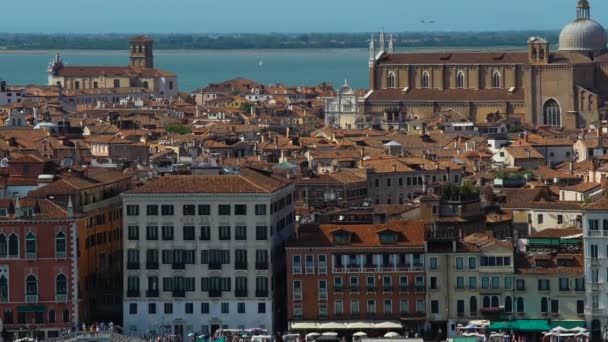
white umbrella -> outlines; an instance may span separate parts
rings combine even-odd
[[[363,337],[367,336],[367,333],[359,331],[359,332],[354,333],[353,336],[356,337]]]
[[[321,335],[323,336],[334,336],[332,337],[338,336],[338,333],[334,332],[326,332]]]
[[[384,335],[385,338],[393,338],[400,337],[400,335],[398,333],[394,332],[389,332]]]
[[[375,324],[375,328],[382,329],[400,329],[402,328],[402,324],[393,322],[383,322]]]
[[[569,330],[572,332],[586,332],[587,330],[586,328],[580,327],[575,327]]]
[[[554,328],[553,327],[552,331],[563,332],[569,332],[569,329],[563,328],[565,327],[558,326]]]
[[[315,332],[310,332],[312,333],[308,333],[305,337],[306,339],[313,338],[320,336],[320,334]]]

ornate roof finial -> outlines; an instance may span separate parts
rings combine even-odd
[[[383,29],[382,29],[380,34],[379,41],[379,51],[381,52],[385,52],[386,45],[385,44],[385,37]]]
[[[577,6],[577,20],[591,19],[590,18],[590,6],[588,0],[579,0]]]
[[[374,37],[372,33],[369,44],[369,59],[370,67],[372,66],[375,60],[375,52],[374,41]]]
[[[388,53],[390,54],[394,53],[394,47],[393,36],[394,35],[390,34],[388,45]]]

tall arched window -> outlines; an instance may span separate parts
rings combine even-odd
[[[60,256],[65,257],[66,248],[66,244],[65,233],[61,231],[57,233],[55,243],[56,252],[57,256]]]
[[[0,257],[6,257],[8,254],[8,246],[6,237],[4,234],[0,234]]]
[[[426,71],[424,71],[422,75],[421,86],[423,88],[430,88],[430,76],[428,72]]]
[[[542,297],[541,300],[541,312],[545,313],[548,312],[548,301],[546,297]]]
[[[12,233],[9,237],[8,250],[9,256],[14,257],[18,257],[19,255],[19,240],[16,234]]]
[[[549,99],[551,100],[546,101],[543,107],[543,114],[544,124],[548,126],[555,127],[561,127],[561,113],[559,105],[554,99]]]
[[[501,86],[501,76],[499,72],[497,71],[495,71],[492,76],[492,87],[495,88],[500,88]]]
[[[31,232],[30,232],[26,235],[25,240],[25,245],[26,253],[30,256],[35,256],[36,254],[36,236]]]
[[[59,274],[56,279],[56,294],[60,295],[64,295],[67,294],[67,281],[66,277],[62,274]]]
[[[470,311],[472,314],[477,312],[477,297],[473,296],[471,296],[470,299]]]
[[[525,309],[524,306],[524,301],[522,297],[518,297],[516,303],[516,309],[518,313],[523,313]]]
[[[66,323],[70,321],[70,314],[68,309],[64,309],[63,312],[62,317],[63,315],[62,319],[63,317],[63,322],[67,322]]]
[[[491,307],[499,307],[499,300],[497,296],[492,296],[491,301]]]
[[[2,302],[6,302],[8,299],[8,282],[7,278],[3,275],[1,276],[0,277],[0,299],[1,299],[5,300]]]
[[[55,311],[52,309],[50,309],[48,315],[48,323],[55,323],[56,318],[55,317]]]
[[[26,279],[26,294],[29,295],[34,295],[38,294],[37,280],[35,276],[33,275],[29,275]]]
[[[396,88],[396,77],[394,73],[392,72],[391,71],[388,75],[387,84],[388,88]]]
[[[483,299],[483,307],[486,308],[491,307],[491,303],[490,298],[489,296],[484,296]]]
[[[458,71],[456,78],[456,88],[464,88],[464,74],[462,71]]]
[[[506,296],[505,298],[504,307],[506,313],[511,313],[512,311],[512,300],[510,296]]]

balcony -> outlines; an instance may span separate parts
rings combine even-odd
[[[242,298],[246,298],[248,296],[248,292],[247,289],[239,289],[235,290],[235,297]]]
[[[338,293],[342,293],[343,291],[343,286],[334,286],[334,292]]]
[[[389,285],[384,285],[383,288],[383,292],[391,292],[393,291],[393,287]]]
[[[259,298],[267,298],[269,293],[268,294],[268,290],[256,290],[256,297]]]
[[[208,264],[208,269],[211,270],[221,270],[222,268],[222,264],[218,262],[213,262]]]
[[[158,270],[159,268],[159,263],[157,262],[147,262],[146,265],[146,269],[149,270]]]
[[[303,300],[302,299],[302,292],[300,291],[295,291],[293,295],[293,299],[297,301]]]
[[[504,309],[503,307],[483,307],[479,310],[481,314],[488,315],[496,314],[501,313],[505,310]]]
[[[248,266],[246,262],[236,262],[234,266],[235,270],[247,270]]]
[[[302,268],[298,266],[297,267],[293,267],[292,270],[293,270],[293,274],[301,274],[302,270]]]
[[[366,288],[367,292],[370,293],[376,292],[376,288],[377,287],[368,285]]]
[[[588,284],[591,290],[594,291],[599,291],[601,286],[601,283],[597,282],[589,282]]]
[[[588,233],[589,237],[608,237],[608,230],[589,230]]]
[[[9,299],[8,297],[0,297],[0,303],[8,303]]]
[[[326,274],[327,272],[327,265],[323,264],[319,264],[318,269],[319,274]]]
[[[151,298],[155,298],[159,297],[159,289],[153,290],[150,289],[146,291],[146,297]]]
[[[66,295],[68,294],[56,294],[55,299],[56,302],[59,303],[67,303],[68,296]]]
[[[128,289],[127,292],[127,297],[133,298],[134,297],[139,297],[140,295],[140,291],[137,289]]]
[[[591,308],[587,310],[586,315],[595,316],[606,316],[607,314],[605,309],[601,308]]]
[[[25,302],[28,304],[34,304],[38,303],[38,294],[29,294],[25,296]]]
[[[358,293],[360,290],[358,285],[352,285],[349,287],[349,291],[352,293]]]
[[[222,296],[222,291],[218,289],[211,289],[213,290],[209,290],[208,295],[211,298],[221,298]]]
[[[172,264],[172,269],[175,270],[185,270],[185,263],[181,262],[175,262],[173,263]]]
[[[55,255],[57,259],[65,259],[67,254],[64,250],[64,252],[56,252]]]
[[[597,258],[588,258],[587,261],[591,266],[599,266],[600,264],[600,260]]]
[[[26,260],[36,260],[37,256],[37,253],[35,252],[27,252],[25,253],[26,255]]]
[[[401,285],[399,286],[400,292],[409,292],[409,286],[407,285]]]
[[[414,287],[416,292],[424,292],[425,287],[423,286],[425,285],[417,285]]]
[[[139,263],[132,262],[128,262],[127,265],[127,269],[130,270],[138,270],[140,267]]]
[[[175,298],[185,298],[186,294],[186,291],[183,289],[174,289],[172,292],[172,296]]]
[[[256,270],[268,270],[268,263],[266,262],[256,262],[255,267]]]
[[[305,272],[307,274],[314,274],[314,267],[311,265],[306,265]],[[257,263],[256,266],[257,268]]]
[[[326,300],[328,299],[328,295],[327,290],[323,290],[319,292],[319,300]]]

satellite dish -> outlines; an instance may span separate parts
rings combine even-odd
[[[8,167],[8,159],[6,158],[2,158],[4,159],[0,160],[0,167],[4,168]]]
[[[61,166],[64,167],[71,167],[73,164],[73,160],[70,158],[64,158],[62,161]]]

